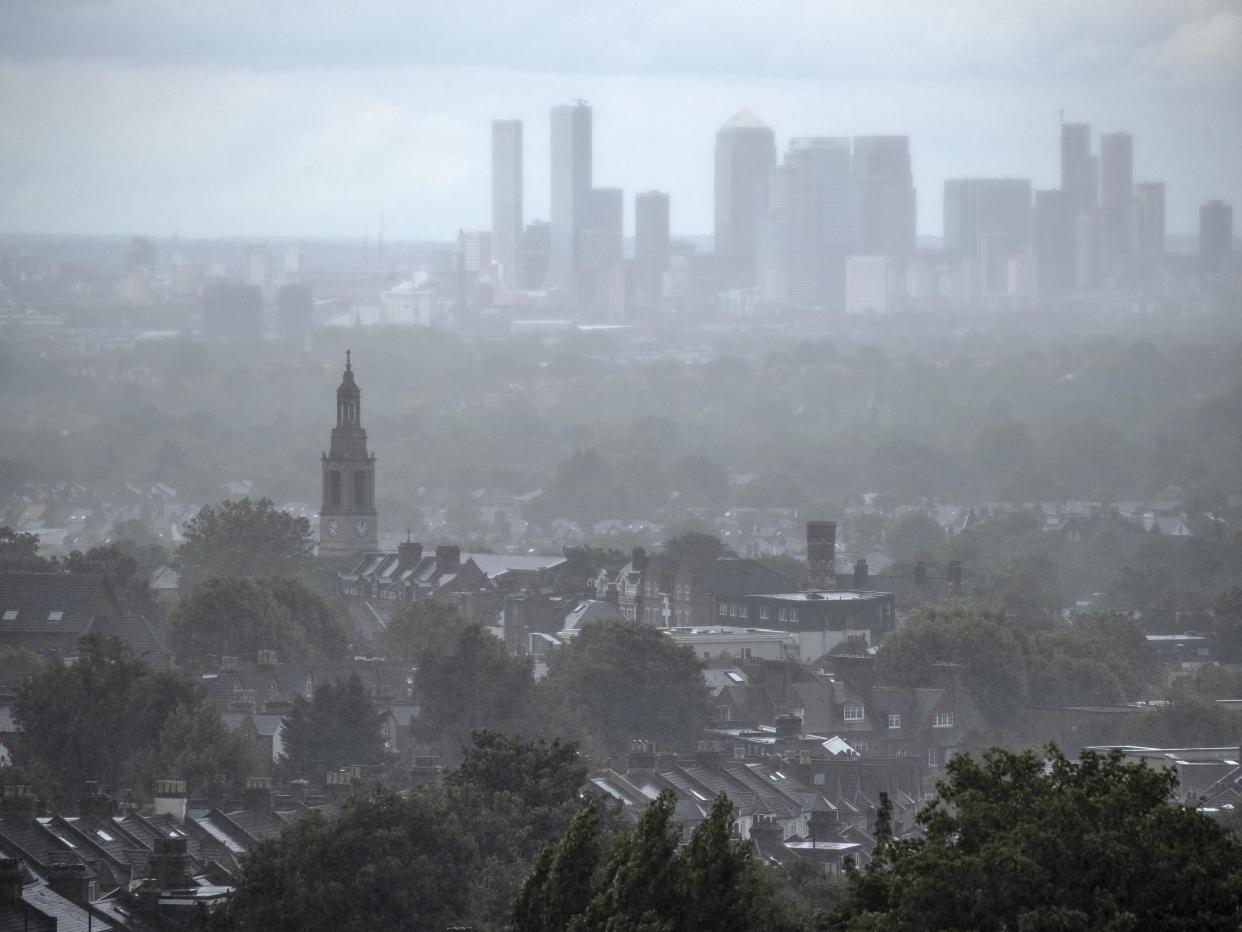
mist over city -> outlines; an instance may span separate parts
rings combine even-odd
[[[156,930],[1238,930],[1242,921],[1242,268],[1233,208],[1242,200],[1242,7],[1232,0],[806,3],[357,4],[11,1],[0,6],[0,928]]]

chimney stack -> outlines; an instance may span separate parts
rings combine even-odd
[[[459,546],[453,545],[442,545],[436,547],[436,561],[437,569],[441,571],[450,570],[454,570],[460,567],[461,563],[461,551]]]
[[[960,596],[962,591],[962,567],[960,561],[955,560],[949,563],[946,574],[946,577],[950,585],[950,593],[955,596]]]
[[[619,586],[615,583],[609,583],[606,588],[605,597],[605,601],[615,606],[619,606]]]
[[[30,787],[25,785],[8,785],[3,787],[3,794],[0,798],[0,817],[9,818],[20,821],[33,821],[38,813],[38,800],[33,794]]]
[[[248,777],[243,794],[243,808],[250,812],[269,812],[273,811],[272,781],[270,777]]]
[[[97,882],[85,863],[62,863],[49,864],[48,873],[48,885],[51,890],[81,907],[86,908],[95,899]]]
[[[815,589],[826,589],[835,588],[835,561],[836,523],[832,521],[817,521],[807,521],[806,528],[807,552],[807,562],[810,588]]]
[[[0,902],[11,902],[21,899],[24,882],[24,876],[20,862],[16,858],[0,858]]]
[[[856,561],[853,573],[853,589],[866,591],[869,578],[869,570],[867,562],[865,558],[860,558]]]
[[[171,889],[185,886],[190,882],[191,868],[191,860],[188,854],[186,837],[161,837],[153,838],[153,849],[148,861],[148,872],[152,880],[162,889]]]
[[[641,571],[645,568],[647,561],[644,547],[633,547],[631,555],[631,565],[633,570],[637,571]]]
[[[414,568],[421,561],[423,554],[422,544],[417,542],[403,542],[398,544],[398,552],[399,570],[404,571]]]
[[[153,801],[155,815],[171,815],[179,822],[185,823],[187,807],[186,781],[175,780],[158,780]]]
[[[776,715],[774,722],[777,740],[795,738],[802,733],[803,720],[801,716],[793,714]]]
[[[101,820],[110,820],[114,813],[114,802],[106,793],[102,792],[98,784],[93,781],[86,781],[83,787],[83,792],[79,800],[79,817]]]
[[[438,784],[441,780],[442,770],[439,755],[418,755],[414,757],[413,765],[410,772],[411,782],[414,787]]]

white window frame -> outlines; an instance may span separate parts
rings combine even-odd
[[[953,727],[954,721],[953,712],[941,712],[934,715],[933,728],[948,728]]]
[[[844,706],[843,713],[843,719],[848,722],[865,720],[865,708],[863,704],[857,703],[849,703]]]
[[[934,746],[928,748],[927,761],[929,767],[933,768],[940,767],[939,762],[938,749]]]
[[[887,717],[887,727],[890,729],[901,729],[901,714],[889,714]]]
[[[723,602],[719,602],[719,610],[718,614],[723,617],[727,616],[728,612],[728,608],[727,603]]]

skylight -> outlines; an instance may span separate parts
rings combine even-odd
[[[96,834],[102,839],[107,842],[113,842],[115,839],[109,834],[103,830],[97,829]]]
[[[13,621],[17,619],[19,610],[11,609],[3,611],[3,621]]]
[[[58,622],[64,619],[64,611],[51,611],[48,615],[48,622]]]

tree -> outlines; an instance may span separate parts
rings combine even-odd
[[[39,538],[35,534],[15,531],[9,526],[0,527],[0,572],[49,572],[52,567],[48,560],[38,555]]]
[[[74,550],[59,565],[65,572],[99,574],[105,577],[124,610],[152,619],[159,618],[159,611],[154,593],[149,582],[150,562],[145,566],[141,565],[133,547],[117,543],[111,543],[90,548],[84,553]]]
[[[328,771],[356,764],[375,764],[384,761],[385,751],[381,728],[383,717],[371,701],[359,677],[355,674],[344,682],[321,684],[310,701],[298,695],[284,721],[284,753],[279,763],[283,771],[294,777],[321,776]]]
[[[453,605],[433,600],[424,600],[413,604],[404,606],[394,613],[388,624],[377,636],[377,646],[386,657],[417,665],[421,664],[426,654],[447,651],[470,622]]]
[[[888,524],[885,533],[885,545],[889,555],[895,561],[911,562],[936,554],[943,545],[945,540],[944,531],[934,519],[922,512],[910,512],[900,516]]]
[[[404,796],[387,788],[351,796],[334,818],[313,811],[291,823],[284,832],[255,846],[245,860],[233,907],[235,926],[243,932],[299,932],[306,929],[330,929],[352,932],[381,929],[403,932],[441,932],[448,927],[480,926],[494,866],[480,859],[470,813],[447,803],[443,795],[433,792],[417,792]]]
[[[651,802],[632,829],[622,833],[610,844],[602,837],[596,801],[582,810],[558,843],[544,850],[514,903],[511,915],[514,932],[606,929],[612,932],[692,932],[781,930],[791,927],[774,899],[771,875],[754,859],[750,845],[735,834],[733,806],[723,794],[717,797],[707,818],[697,827],[686,845],[679,847],[681,829],[675,820],[676,797],[667,789]]]
[[[894,840],[878,849],[865,869],[850,871],[847,898],[826,927],[851,932],[878,930],[1093,930],[1097,929],[1234,930],[1242,923],[1242,843],[1202,813],[1169,802],[1177,780],[1174,772],[1126,762],[1118,751],[1105,756],[1087,752],[1075,763],[1050,746],[1045,757],[993,748],[979,760],[963,755],[950,760],[938,797],[918,814],[923,836]]]
[[[173,649],[178,657],[197,659],[210,655],[254,658],[259,650],[274,650],[281,660],[342,657],[346,652],[348,643],[343,622],[335,610],[322,598],[303,584],[291,579],[233,578],[217,577],[200,581],[174,608],[169,621]]]
[[[933,664],[952,663],[962,665],[962,681],[992,724],[1001,728],[1011,724],[1026,704],[1028,695],[1028,645],[1025,636],[1006,620],[1003,612],[991,607],[962,603],[945,608],[921,608],[912,613],[908,621],[882,641],[876,656],[876,675],[881,682],[896,686],[926,686],[935,682]]]
[[[677,534],[663,543],[662,548],[665,554],[683,560],[709,560],[736,557],[735,553],[717,537],[706,533],[691,530]]]
[[[278,509],[270,499],[253,500],[246,498],[237,501],[225,500],[216,505],[206,505],[184,527],[185,542],[178,548],[177,559],[183,574],[191,581],[212,576],[238,577],[295,575],[304,570],[313,550],[309,521]]]
[[[632,740],[641,738],[674,748],[691,747],[710,717],[708,693],[702,677],[702,665],[688,647],[678,645],[658,629],[631,621],[605,620],[587,626],[553,658],[547,677],[539,684],[568,734],[579,735],[585,747],[622,754]]]
[[[531,741],[485,729],[472,733],[472,744],[458,768],[445,773],[444,782],[447,787],[473,790],[490,798],[494,809],[498,798],[504,797],[513,815],[511,821],[517,834],[513,845],[526,857],[532,857],[564,832],[580,803],[579,795],[588,771],[572,742],[536,740]]]
[[[74,800],[83,781],[92,780],[113,786],[130,785],[141,795],[152,780],[165,777],[202,780],[207,760],[225,777],[238,773],[239,763],[223,732],[211,726],[210,718],[219,719],[200,686],[178,674],[152,670],[114,639],[93,635],[82,639],[79,658],[72,665],[50,664],[19,687],[14,713],[23,733],[22,759],[54,776],[55,783],[47,789],[61,806]],[[189,750],[195,757],[182,756]]]
[[[414,654],[418,668],[415,682],[421,711],[414,724],[419,739],[438,745],[442,754],[451,757],[461,753],[473,731],[484,728],[506,730],[520,722],[533,684],[529,663],[526,659],[510,656],[501,641],[476,622],[453,619],[449,628],[416,648]]]
[[[229,732],[217,709],[206,702],[175,706],[160,728],[156,758],[158,762],[153,771],[158,779],[162,774],[185,780],[191,793],[202,794],[214,785],[238,786],[243,784],[246,776],[256,768],[257,762],[244,737]]]

